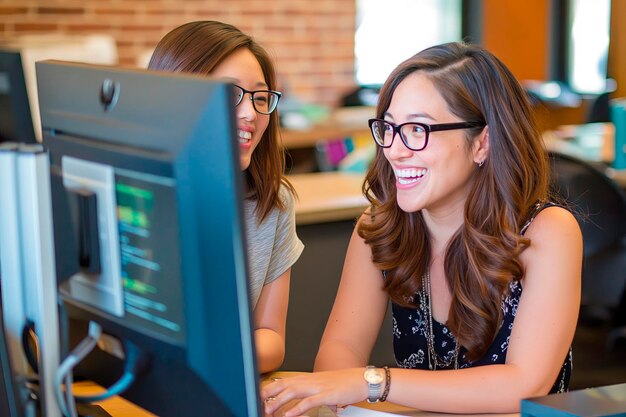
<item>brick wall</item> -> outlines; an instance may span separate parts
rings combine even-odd
[[[253,36],[268,49],[275,59],[282,91],[303,101],[334,105],[340,96],[354,87],[354,52],[355,0],[0,0],[0,40],[9,40],[22,34],[60,33],[65,34],[103,33],[112,35],[116,39],[121,66],[135,66],[139,57],[151,50],[162,36],[174,27],[191,20],[220,20],[233,24]]]

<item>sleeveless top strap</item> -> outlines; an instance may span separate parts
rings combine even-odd
[[[524,235],[527,229],[530,225],[534,219],[540,212],[546,208],[556,206],[558,205],[554,203],[549,201],[539,201],[534,204],[526,221],[520,230],[520,235]]]

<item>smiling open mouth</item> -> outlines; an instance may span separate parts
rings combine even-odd
[[[428,169],[399,169],[394,171],[399,183],[403,185],[413,183],[424,177]]]
[[[238,130],[238,139],[239,143],[244,144],[250,141],[252,137],[252,133],[250,132],[245,131],[241,130]]]

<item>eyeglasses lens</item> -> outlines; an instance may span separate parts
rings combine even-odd
[[[240,104],[242,100],[245,93],[244,92],[239,86],[234,85],[233,88],[233,98],[235,105],[236,106]]]
[[[410,149],[415,150],[420,150],[424,148],[426,139],[426,132],[424,128],[420,125],[410,123],[412,124],[406,124],[401,128],[402,136],[404,137],[405,143]]]
[[[236,106],[242,102],[246,92],[251,94],[251,96],[254,108],[257,112],[264,114],[270,114],[276,109],[280,96],[279,94],[268,91],[254,91],[252,92],[244,91],[241,87],[234,85],[234,102]]]
[[[269,113],[271,96],[273,95],[268,92],[258,91],[253,93],[253,101],[255,109],[260,113]]]
[[[394,135],[394,131],[393,126],[385,122],[381,121],[375,121],[371,126],[372,133],[376,142],[381,146],[390,146]]]
[[[403,142],[411,149],[415,150],[419,150],[423,148],[426,140],[426,131],[421,125],[412,123],[402,125],[400,130]],[[374,121],[371,126],[374,139],[381,147],[390,147],[393,141],[396,131],[395,126],[390,123],[382,121]]]

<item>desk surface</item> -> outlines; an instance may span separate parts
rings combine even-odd
[[[364,178],[364,174],[358,174],[338,172],[324,172],[320,173],[314,173],[290,175],[287,177],[296,190],[298,196],[295,205],[297,225],[357,219],[364,209],[368,206],[368,202],[361,192],[361,188]]]
[[[590,123],[581,125],[564,125],[555,130],[544,132],[543,138],[548,150],[553,150],[581,158],[589,161],[611,163],[614,159],[615,155],[614,142],[614,126],[610,123]]]
[[[610,165],[615,157],[614,137],[615,131],[613,124],[609,123],[591,123],[580,125],[564,125],[555,130],[545,132],[543,136],[547,149],[580,158],[581,159],[593,162],[602,162]],[[626,170],[617,170],[610,168],[607,171],[607,175],[613,179],[621,188],[626,189]]]
[[[100,406],[113,417],[158,417],[153,414],[118,396],[96,403]],[[87,395],[91,395],[103,392],[103,388],[91,382],[78,382],[73,385],[74,394]]]
[[[292,149],[314,147],[319,141],[341,139],[348,137],[363,136],[371,137],[371,135],[368,125],[367,120],[375,116],[375,107],[360,106],[358,107],[348,107],[335,109],[327,119],[304,129],[289,129],[285,128],[281,129],[281,136],[283,145],[288,149]]]
[[[295,130],[283,129],[281,135],[283,146],[288,149],[312,148],[320,141],[329,140],[342,139],[348,137],[358,136],[358,137],[370,135],[369,128],[365,125],[348,125],[338,126],[320,125],[309,129],[301,130]]]

